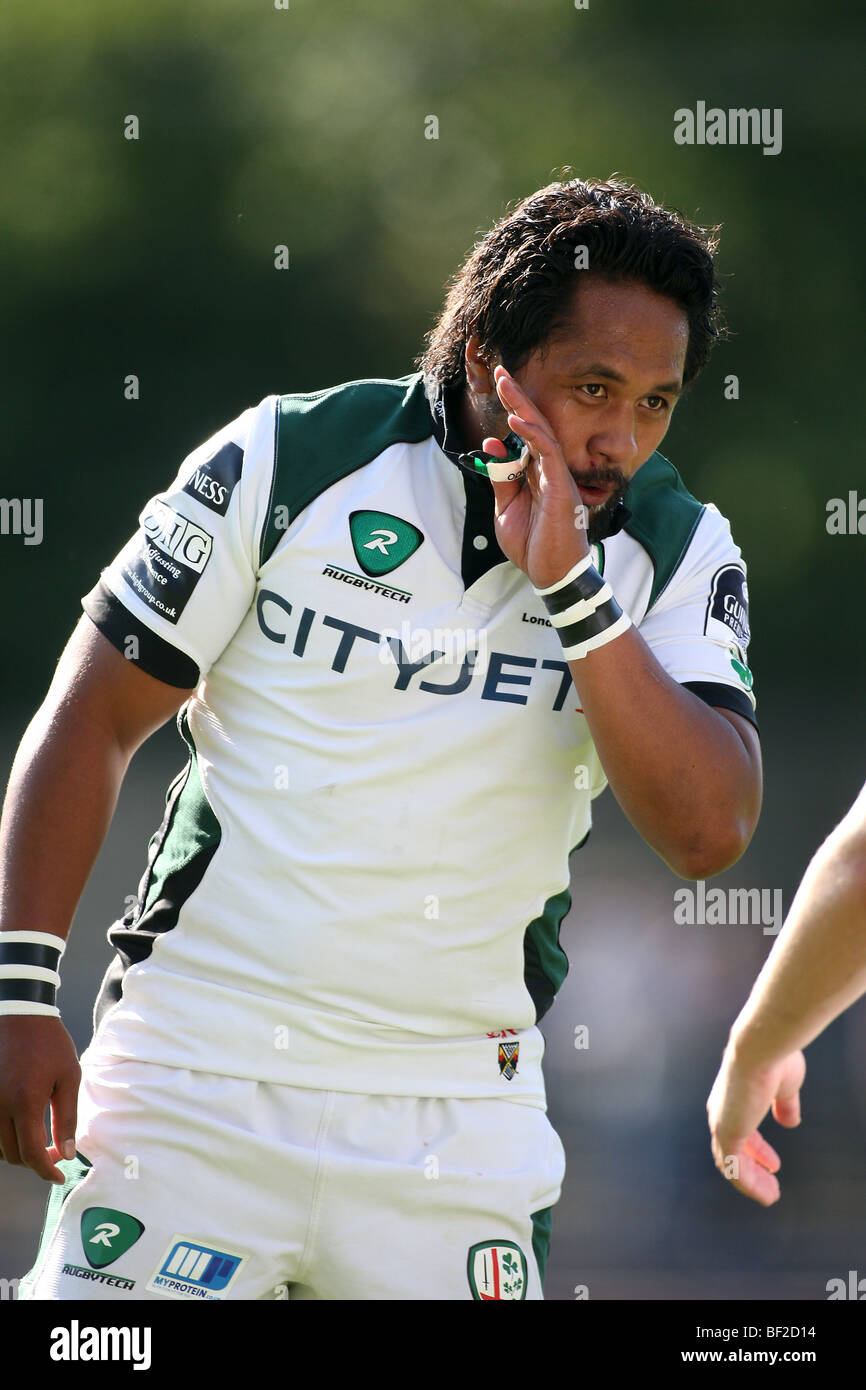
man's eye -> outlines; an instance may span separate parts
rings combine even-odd
[[[580,389],[588,392],[592,395],[598,392],[602,392],[604,388],[603,384],[599,383],[589,383],[582,386]]]
[[[646,398],[648,403],[653,411],[658,412],[668,407],[668,403],[666,399],[657,395],[653,395]]]

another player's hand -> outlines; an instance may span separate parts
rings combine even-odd
[[[774,1064],[758,1068],[736,1057],[730,1047],[726,1051],[707,1103],[712,1152],[716,1166],[738,1191],[765,1206],[774,1204],[780,1197],[779,1183],[775,1175],[782,1164],[778,1154],[757,1130],[771,1108],[777,1122],[786,1127],[796,1127],[801,1121],[800,1092],[807,1066],[802,1051],[795,1051]]]
[[[59,1159],[74,1157],[78,1091],[81,1074],[74,1042],[58,1017],[12,1015],[0,1017],[0,1158],[12,1164],[29,1166],[43,1179],[57,1183],[66,1181],[56,1164]],[[45,1145],[45,1108],[51,1106],[52,1146]]]
[[[508,424],[528,445],[532,458],[523,479],[511,482],[494,482],[497,539],[504,554],[526,573],[536,588],[546,588],[564,577],[589,552],[583,520],[585,512],[580,493],[548,422],[515,380],[502,365],[496,365],[494,379],[500,400],[508,413]],[[483,447],[489,453],[504,457],[507,451],[500,440],[490,437],[483,440]]]

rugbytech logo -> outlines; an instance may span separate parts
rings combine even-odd
[[[143,1224],[135,1217],[116,1209],[93,1207],[85,1210],[81,1217],[81,1238],[84,1254],[92,1268],[101,1269],[111,1264],[135,1244],[145,1229]]]
[[[420,546],[424,539],[423,533],[411,523],[394,515],[370,510],[353,511],[349,518],[350,534],[356,559],[365,574],[375,578],[393,571],[408,560]]]
[[[89,1267],[67,1262],[62,1265],[62,1274],[129,1293],[135,1286],[135,1280],[116,1270],[105,1271],[134,1246],[144,1232],[144,1224],[134,1216],[116,1209],[92,1206],[82,1213],[80,1221],[80,1234],[82,1249]]]

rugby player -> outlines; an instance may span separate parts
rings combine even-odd
[[[466,257],[413,373],[263,399],[194,450],[140,514],[140,527],[97,580],[13,765],[1,829],[0,1150],[54,1184],[39,1253],[21,1292],[28,1299],[539,1299],[565,1154],[547,1117],[539,1027],[568,969],[558,932],[571,904],[569,858],[590,834],[591,801],[609,783],[631,823],[678,876],[707,878],[737,861],[754,833],[762,779],[750,672],[746,566],[723,515],[694,498],[659,449],[680,395],[701,369],[719,332],[714,238],[625,183],[569,180],[545,187],[509,211]],[[108,932],[115,951],[96,1004],[93,1037],[80,1063],[56,1008],[59,956],[133,752],[173,714],[189,753],[150,845],[136,903]],[[53,1143],[46,1149],[42,1115],[51,1101]]]

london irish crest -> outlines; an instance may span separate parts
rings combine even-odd
[[[518,1245],[505,1241],[490,1241],[474,1245],[469,1249],[468,1264],[468,1276],[473,1298],[477,1301],[522,1301],[526,1299],[527,1283],[527,1264],[525,1256]]]

